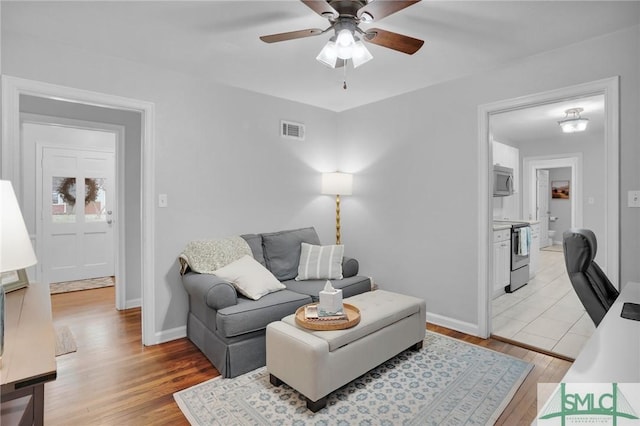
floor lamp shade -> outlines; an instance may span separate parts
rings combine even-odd
[[[333,173],[324,173],[322,176],[322,194],[333,195],[352,195],[353,174],[335,172]]]
[[[0,180],[0,272],[5,272],[14,271],[26,268],[37,263],[37,259],[35,254],[14,192],[10,181]]]

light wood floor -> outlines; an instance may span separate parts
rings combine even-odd
[[[174,401],[172,393],[214,377],[219,374],[192,343],[185,338],[160,345],[145,347],[141,345],[140,308],[119,312],[114,309],[114,287],[100,289],[53,295],[52,302],[54,325],[68,325],[76,338],[77,352],[57,357],[58,377],[56,381],[47,384],[45,390],[45,425],[188,425]],[[492,339],[485,340],[441,327],[428,325],[429,330],[485,347],[526,360],[535,366],[496,424],[503,425],[529,425],[537,413],[536,396],[538,382],[558,382],[570,366],[569,362]]]

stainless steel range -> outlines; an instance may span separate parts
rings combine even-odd
[[[505,287],[505,292],[510,293],[520,288],[528,283],[529,279],[529,253],[531,238],[531,232],[530,225],[525,222],[497,221],[497,222],[511,226],[511,243],[510,284]]]

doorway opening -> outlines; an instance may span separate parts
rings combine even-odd
[[[63,109],[75,113],[82,111],[92,118],[107,112],[114,117],[133,113],[136,117],[131,128],[137,129],[137,135],[131,139],[133,143],[129,143],[130,131],[127,125],[125,150],[132,149],[124,155],[128,165],[124,167],[127,190],[134,191],[124,195],[131,198],[124,221],[127,228],[126,237],[120,239],[119,255],[127,258],[125,277],[126,281],[140,283],[139,300],[127,297],[126,305],[142,306],[142,344],[147,345],[158,344],[160,338],[156,332],[154,274],[153,264],[155,243],[154,232],[155,225],[153,196],[154,160],[153,147],[154,105],[148,102],[14,77],[2,76],[3,127],[2,144],[2,178],[11,180],[20,199],[26,190],[34,187],[34,182],[24,180],[21,147],[21,108],[33,99],[40,101],[55,113],[39,111],[35,113],[57,116]],[[99,122],[108,121],[72,115],[62,117]]]
[[[583,158],[582,153],[568,153],[561,156],[551,156],[523,157],[523,208],[524,216],[530,220],[537,220],[540,225],[539,235],[541,248],[561,242],[562,231],[571,227],[583,227]],[[568,185],[569,196],[555,202],[551,193],[554,181],[559,184],[566,181]],[[546,183],[540,182],[546,178]],[[555,232],[549,235],[550,230]]]
[[[131,297],[135,289],[127,292],[126,269],[126,250],[118,243],[124,233],[120,222],[125,219],[123,157],[125,126],[47,116],[21,112],[23,174],[26,180],[34,182],[35,188],[23,194],[24,214],[30,224],[35,218],[35,247],[40,259],[32,276],[37,282],[50,285],[52,294],[116,285],[114,306],[120,311],[140,304]],[[20,109],[38,110],[39,101],[32,97]],[[76,201],[84,197],[84,203]]]
[[[501,113],[599,95],[603,95],[604,101],[602,145],[599,154],[603,173],[601,199],[604,206],[602,240],[606,242],[606,248],[602,253],[607,275],[617,283],[619,274],[619,255],[618,251],[619,231],[619,160],[618,156],[619,148],[619,85],[618,76],[597,81],[479,106],[479,177],[478,181],[479,201],[479,228],[480,234],[478,250],[479,254],[478,267],[479,284],[478,293],[478,334],[482,337],[489,337],[492,329],[492,293],[494,273],[492,266],[493,262],[493,231],[492,174],[493,158],[491,118]]]

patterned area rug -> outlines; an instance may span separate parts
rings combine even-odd
[[[75,281],[71,281],[55,283],[50,283],[50,294],[56,294],[77,291],[114,286],[115,284],[115,279],[112,275],[108,277],[105,277],[90,279]]]
[[[56,327],[56,349],[55,356],[58,356],[74,352],[77,350],[75,339],[68,326],[62,326],[60,327]]]
[[[526,362],[516,358],[427,331],[423,348],[419,351],[406,351],[329,395],[327,406],[314,414],[306,409],[304,397],[287,386],[273,387],[269,381],[269,374],[264,367],[233,379],[216,378],[174,394],[174,398],[191,425],[338,425],[378,424],[383,425],[480,425],[493,424],[500,415],[533,366]]]

